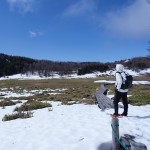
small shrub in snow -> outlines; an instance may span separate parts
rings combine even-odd
[[[17,104],[15,102],[8,100],[2,100],[1,102],[0,100],[0,105],[1,107],[14,105]]]
[[[2,120],[3,121],[8,121],[13,120],[19,118],[23,119],[32,117],[33,115],[33,113],[29,112],[25,113],[23,112],[19,112],[17,113],[9,114],[4,116]]]
[[[16,107],[14,111],[28,111],[38,109],[49,107],[53,107],[52,106],[50,103],[37,101],[33,101],[29,102],[29,101],[23,104],[19,107]]]

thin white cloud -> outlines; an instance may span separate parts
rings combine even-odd
[[[75,3],[70,6],[64,11],[63,16],[75,16],[87,13],[88,12],[92,12],[96,7],[96,5],[95,0],[81,0]]]
[[[35,38],[39,36],[42,36],[43,34],[43,32],[39,32],[38,30],[38,32],[34,31],[29,31],[29,34],[30,38]]]
[[[37,4],[38,0],[7,0],[7,1],[9,5],[11,10],[18,10],[18,11],[23,13],[32,12],[35,10],[35,4]]]
[[[109,12],[102,21],[101,19],[101,24],[107,31],[124,36],[134,38],[145,38],[150,37],[150,5],[148,2],[148,1],[150,2],[150,0],[137,0],[134,3],[129,6],[126,7],[119,11],[115,12]]]

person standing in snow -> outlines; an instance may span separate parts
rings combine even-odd
[[[121,98],[124,106],[124,112],[120,115],[125,116],[127,116],[128,112],[128,102],[127,95],[128,89],[123,89],[122,87],[123,81],[127,80],[126,79],[126,75],[124,71],[124,66],[121,64],[117,64],[116,67],[116,78],[115,89],[114,104],[114,109],[115,111],[113,115],[114,116],[116,117],[119,116],[118,111],[118,104]]]

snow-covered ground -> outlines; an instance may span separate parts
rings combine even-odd
[[[80,78],[94,78],[100,76],[106,76],[115,75],[115,72],[117,71],[113,70],[108,70],[110,71],[102,72],[97,72],[89,74],[81,75],[74,74],[61,76],[56,73],[52,74],[54,75],[50,77],[40,77],[40,76],[36,74],[34,75],[18,74],[10,76],[2,77],[0,79],[1,80],[15,79],[24,80],[32,80],[47,79],[59,79],[66,78],[64,79]],[[126,69],[125,71],[130,74],[134,76],[138,76],[143,75],[149,73],[150,73],[150,68],[149,69],[141,70],[138,71],[138,72]]]
[[[91,105],[77,104],[69,106],[61,105],[57,102],[52,102],[53,111],[48,111],[48,108],[33,111],[34,113],[32,118],[26,119],[19,119],[11,121],[3,122],[1,121],[4,114],[8,114],[12,112],[15,106],[9,106],[4,109],[0,109],[0,142],[1,140],[0,149],[3,150],[21,150],[19,149],[28,150],[89,150],[98,150],[98,147],[103,143],[112,141],[111,117],[106,113],[113,113],[112,109],[107,110],[103,112],[95,105]],[[136,137],[135,141],[141,142],[147,145],[148,150],[150,149],[150,132],[149,128],[150,116],[149,114],[150,110],[150,105],[142,106],[133,106],[129,105],[129,117],[124,117],[119,119],[120,129],[120,135],[128,134],[132,135]],[[121,112],[124,110],[120,109],[119,111]]]
[[[0,108],[0,150],[21,150],[19,149],[28,150],[99,150],[98,147],[103,143],[111,142],[112,139],[111,118],[107,113],[112,113],[115,111],[113,109],[109,109],[102,112],[96,105],[87,105],[81,104],[67,105],[63,105],[59,102],[51,102],[53,110],[51,111],[47,108],[36,110],[33,111],[33,117],[26,119],[18,119],[10,121],[3,122],[2,119],[6,113],[11,115],[15,107],[22,104],[18,104],[14,106],[8,106],[4,109]],[[129,134],[135,136],[135,141],[144,143],[147,147],[150,150],[150,128],[149,124],[150,120],[150,105],[142,106],[133,106],[129,105],[129,117],[124,117],[119,119],[120,128],[120,136],[125,134]],[[12,97],[29,96],[33,95],[37,93],[42,93],[45,91],[43,90],[22,91],[22,93],[17,93],[13,92],[13,88],[9,91],[6,87],[5,89],[1,89],[0,95],[4,97]],[[87,78],[93,78],[97,76],[108,75],[114,75],[115,71],[108,71],[110,72],[102,73],[89,74],[82,76],[77,76],[76,74],[68,76],[63,76],[63,78]],[[30,76],[22,75],[18,74],[18,75],[0,78],[0,80],[13,79],[27,80],[30,79],[48,79],[44,77],[42,78],[38,76]],[[68,89],[44,89],[51,94],[59,94],[63,91]],[[127,72],[135,76],[137,76],[144,72],[150,73],[150,69],[143,71],[139,72],[135,72],[127,70]],[[133,84],[150,84],[150,81],[134,81]],[[98,80],[94,82],[114,83],[115,81]],[[62,78],[57,74],[52,77],[54,78]],[[123,111],[120,107],[119,111],[120,113]],[[108,95],[108,97],[112,97],[112,95]],[[108,150],[104,148],[103,150]]]
[[[0,96],[5,98],[16,97],[27,97],[32,96],[37,94],[41,94],[46,91],[48,93],[46,94],[53,95],[60,94],[64,91],[68,89],[54,89],[56,90],[52,89],[38,90],[29,90],[31,91],[24,90],[20,93],[21,92],[17,93],[13,92],[14,91],[9,91],[9,89],[5,88],[6,89],[1,89],[0,94]],[[13,89],[14,88],[10,89],[13,90]]]
[[[96,80],[98,81],[94,81],[94,83],[107,83],[114,84],[115,82],[116,81],[108,80]],[[133,81],[133,84],[150,84],[150,81]]]
[[[0,145],[0,149],[7,150],[21,150],[19,149],[28,150],[34,150],[32,149],[41,150],[68,150],[66,149],[73,150],[110,150],[105,147],[110,146],[105,144],[104,149],[99,149],[100,145],[104,143],[111,143],[112,134],[111,123],[111,117],[107,114],[115,112],[112,108],[104,111],[100,110],[97,105],[87,105],[81,104],[67,105],[63,105],[59,102],[51,102],[53,108],[50,112],[48,108],[36,110],[33,111],[33,117],[26,119],[18,119],[10,121],[5,122],[1,121],[5,114],[12,114],[15,107],[22,104],[18,104],[15,106],[8,106],[4,109],[0,108],[0,139],[1,143]],[[135,141],[145,143],[143,144],[147,145],[148,150],[150,149],[150,132],[149,128],[150,116],[149,114],[150,110],[150,105],[142,106],[133,106],[129,105],[129,117],[124,117],[119,119],[120,128],[120,136],[127,134],[135,136]],[[6,96],[13,97],[15,93],[8,93],[6,88],[1,90]],[[39,90],[33,90],[27,93],[34,94]],[[45,89],[45,91],[51,91],[56,92],[56,90],[49,89]],[[56,89],[61,92],[68,89]],[[122,108],[120,108],[118,112],[122,113]],[[113,97],[113,95],[108,95],[109,98]],[[24,91],[24,97],[29,95],[25,95],[26,91]],[[18,97],[22,95],[20,94]]]

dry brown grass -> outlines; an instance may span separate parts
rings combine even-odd
[[[30,90],[38,90],[43,89],[41,90],[48,89],[68,89],[60,94],[56,95],[50,95],[48,91],[46,91],[41,94],[37,94],[33,96],[16,98],[10,98],[6,100],[14,99],[27,100],[46,101],[44,100],[51,101],[61,101],[63,105],[64,104],[72,104],[69,102],[74,101],[74,103],[80,103],[95,104],[95,95],[96,89],[100,89],[100,83],[94,83],[94,81],[99,80],[115,80],[115,78],[113,77],[97,77],[99,78],[89,79],[90,78],[82,79],[59,79],[39,80],[9,80],[1,81],[0,86],[0,88],[6,88],[10,89],[10,86],[16,92],[21,92],[24,90],[26,90],[30,92]],[[150,104],[150,94],[149,96],[150,90],[149,85],[135,85],[129,92],[132,96],[130,99],[130,103],[133,104],[139,105],[144,104]],[[134,77],[134,80],[143,80],[150,81],[150,77]],[[107,85],[110,90],[110,94],[114,94],[114,85]]]

